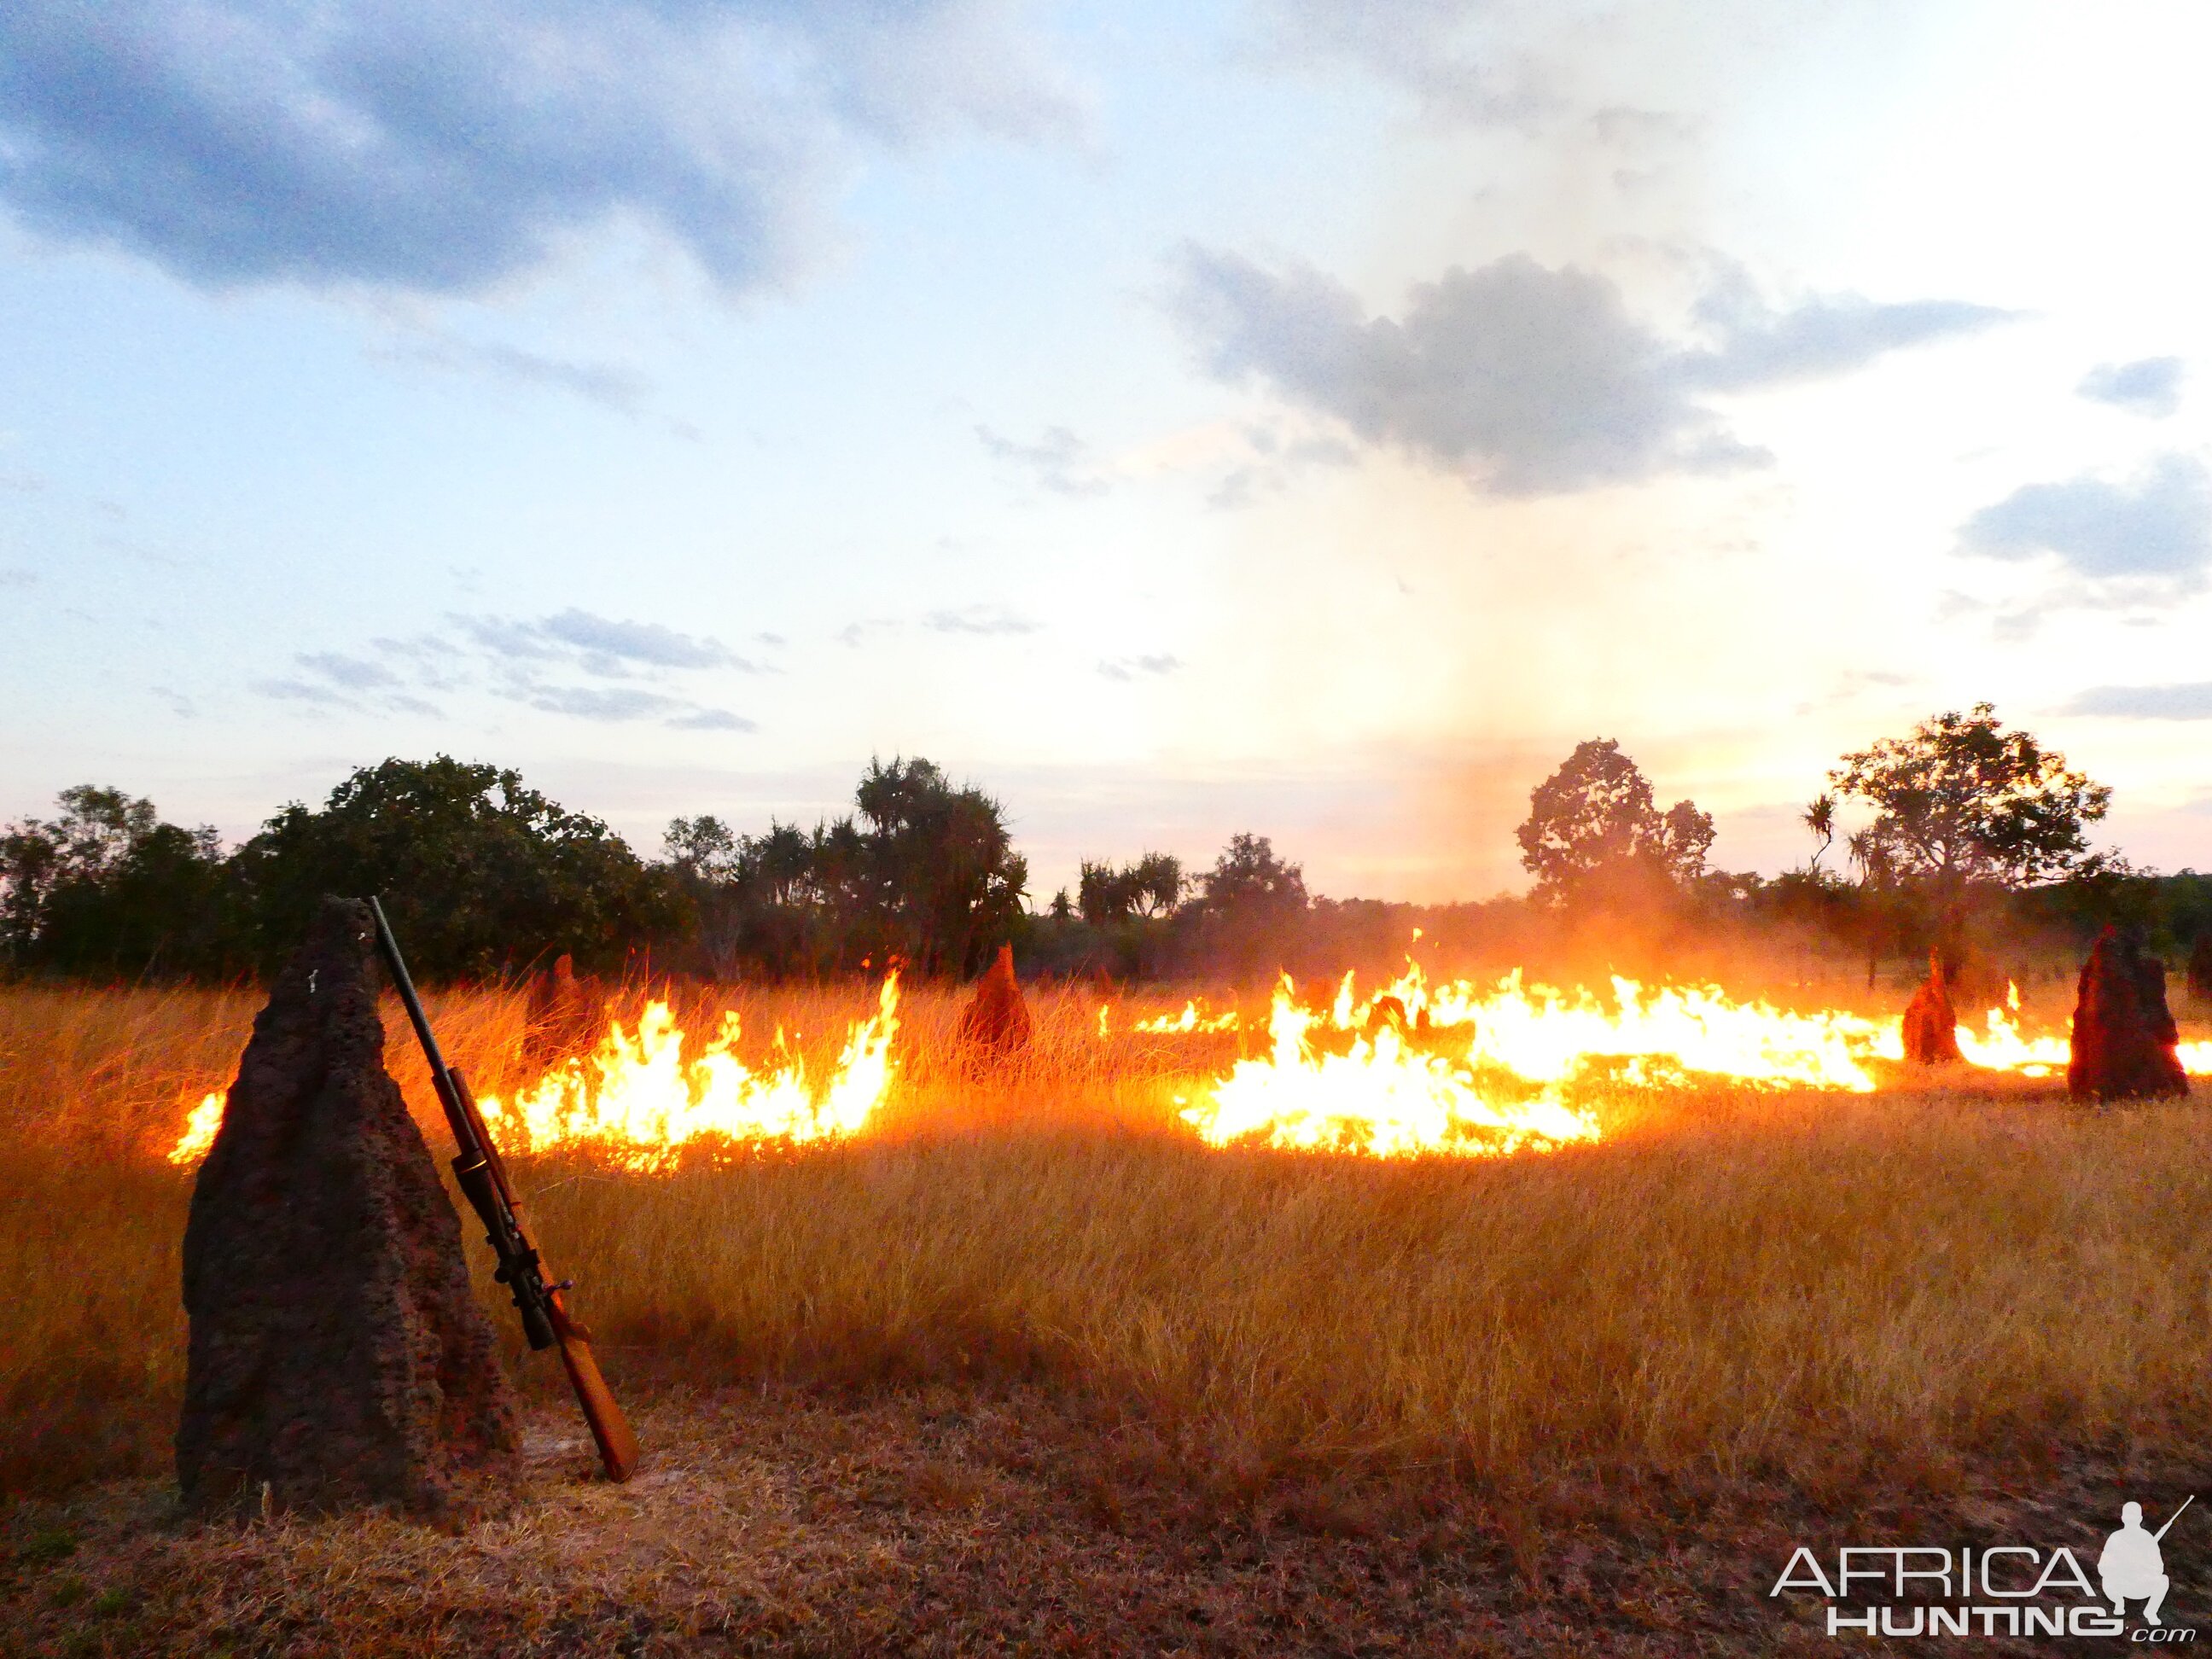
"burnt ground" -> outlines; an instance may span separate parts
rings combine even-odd
[[[182,1519],[165,1484],[121,1482],[0,1513],[0,1650],[12,1655],[1711,1655],[1836,1652],[1818,1596],[1766,1595],[1798,1543],[1832,1562],[1839,1544],[2065,1543],[2090,1567],[2124,1497],[2160,1520],[2191,1490],[2212,1494],[2212,1461],[2121,1447],[2030,1448],[2002,1479],[1875,1457],[1817,1484],[1582,1476],[1514,1493],[1437,1468],[1363,1477],[1186,1456],[1154,1431],[1040,1394],[697,1393],[671,1385],[635,1412],[647,1462],[628,1486],[596,1480],[573,1412],[549,1400],[532,1408],[526,1486],[499,1508],[438,1528],[381,1516],[202,1525]],[[2187,1516],[2168,1542],[2170,1626],[2212,1620],[2212,1515],[2191,1540]],[[2125,1641],[1976,1638],[1973,1652],[2118,1651]]]

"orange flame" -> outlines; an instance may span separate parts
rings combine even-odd
[[[633,1032],[616,1022],[592,1055],[562,1064],[510,1102],[489,1095],[478,1102],[489,1126],[515,1152],[577,1149],[593,1151],[632,1170],[669,1167],[690,1144],[817,1143],[860,1133],[888,1093],[893,1073],[890,1048],[898,1029],[896,974],[883,984],[878,1013],[853,1028],[835,1072],[819,1093],[809,1086],[802,1058],[791,1054],[773,1069],[755,1073],[732,1052],[741,1033],[738,1014],[726,1011],[718,1033],[696,1060],[684,1059],[684,1037],[665,1002],[649,1002]]]
[[[207,1093],[191,1108],[180,1137],[167,1156],[168,1163],[181,1166],[196,1165],[204,1159],[220,1127],[227,1101],[227,1090]]]
[[[1202,1014],[1196,1001],[1188,1001],[1179,1015],[1162,1015],[1138,1022],[1130,1029],[1135,1032],[1156,1034],[1212,1033],[1238,1029],[1239,1013],[1233,1008],[1218,1016],[1211,1017]],[[1106,1035],[1102,1024],[1101,1036]]]
[[[811,1144],[860,1133],[889,1092],[894,1070],[889,1050],[898,1030],[896,974],[882,985],[877,1013],[853,1027],[835,1071],[819,1092],[810,1086],[801,1056],[789,1055],[772,1069],[756,1073],[732,1053],[741,1031],[738,1015],[725,1012],[718,1034],[695,1060],[684,1058],[685,1039],[665,1002],[649,1002],[633,1032],[616,1021],[592,1055],[566,1061],[510,1101],[486,1094],[477,1103],[503,1151],[516,1154],[572,1149],[592,1151],[626,1168],[641,1171],[669,1167],[693,1144],[725,1146],[770,1142]],[[167,1158],[185,1167],[204,1160],[221,1125],[227,1094],[218,1091],[202,1097]]]
[[[1276,992],[1270,1019],[1271,1054],[1243,1060],[1182,1115],[1209,1145],[1249,1143],[1294,1149],[1363,1152],[1384,1157],[1432,1152],[1496,1155],[1597,1139],[1595,1120],[1568,1107],[1550,1092],[1521,1102],[1490,1098],[1478,1089],[1472,1076],[1443,1059],[1407,1048],[1395,1030],[1385,1025],[1372,1040],[1357,1037],[1346,1054],[1319,1052],[1307,1036],[1320,1018],[1297,1006],[1287,975]]]
[[[1267,1054],[1244,1059],[1177,1101],[1185,1120],[1210,1145],[1246,1142],[1397,1155],[1430,1151],[1474,1154],[1550,1148],[1597,1138],[1595,1121],[1565,1100],[1567,1086],[1599,1062],[1628,1080],[1663,1085],[1697,1073],[1754,1087],[1874,1092],[1887,1062],[1902,1062],[1901,1021],[1832,1011],[1797,1014],[1760,1000],[1736,1001],[1714,986],[1645,986],[1615,978],[1609,998],[1524,983],[1517,970],[1486,990],[1464,980],[1434,984],[1412,963],[1399,978],[1363,1000],[1347,973],[1324,1012],[1301,1008],[1286,977],[1273,998]],[[593,1054],[556,1067],[510,1100],[487,1095],[480,1103],[504,1146],[519,1152],[582,1148],[637,1171],[670,1167],[691,1146],[821,1143],[864,1133],[892,1087],[899,988],[894,974],[882,986],[876,1015],[853,1026],[837,1066],[818,1090],[777,1034],[778,1060],[757,1071],[738,1059],[738,1017],[725,1012],[717,1035],[692,1059],[666,1003],[650,1003],[633,1030],[614,1022]],[[1970,1066],[2037,1078],[2063,1071],[2069,1054],[2066,1036],[2024,1032],[2015,988],[2004,1006],[1958,1029],[1960,1050]],[[226,1097],[218,1091],[193,1103],[168,1160],[188,1166],[204,1158],[221,1123]],[[1131,1033],[1200,1034],[1239,1030],[1236,1009],[1210,1015],[1194,1000],[1179,1012],[1133,1023]],[[2191,1076],[2212,1076],[2212,1040],[2181,1043],[2179,1056]],[[1323,1050],[1316,1032],[1351,1033],[1348,1051]],[[1108,1006],[1097,1009],[1098,1037],[1116,1036]]]
[[[1380,1152],[1484,1152],[1549,1147],[1597,1136],[1595,1122],[1564,1103],[1559,1091],[1594,1063],[1612,1060],[1626,1080],[1663,1085],[1696,1073],[1757,1088],[1806,1088],[1870,1094],[1880,1085],[1875,1063],[1903,1060],[1900,1018],[1876,1019],[1835,1010],[1797,1014],[1759,1000],[1736,1001],[1714,986],[1645,987],[1616,977],[1609,1006],[1594,995],[1524,984],[1517,970],[1486,992],[1462,980],[1431,987],[1416,963],[1397,980],[1364,1001],[1345,975],[1325,1015],[1300,1009],[1287,976],[1274,994],[1269,1056],[1243,1060],[1182,1114],[1210,1144],[1250,1140],[1279,1146],[1361,1147]],[[2017,988],[2008,988],[2008,1008],[1989,1010],[1980,1032],[1962,1023],[1958,1040],[1969,1064],[2039,1078],[2066,1067],[2069,1038],[2021,1031]],[[1347,1054],[1317,1053],[1308,1034],[1320,1024],[1358,1034]],[[1453,1060],[1409,1048],[1406,1030],[1451,1034]],[[2212,1041],[2180,1044],[2182,1065],[2193,1075],[2212,1075]],[[1477,1084],[1484,1074],[1505,1073],[1537,1091],[1533,1099],[1516,1099]],[[1193,1030],[1194,1011],[1187,1006],[1182,1018],[1140,1029]]]

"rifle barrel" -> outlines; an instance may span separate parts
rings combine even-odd
[[[380,950],[435,1079],[442,1085],[448,1069],[399,949],[395,935],[376,896],[373,895],[368,899],[376,924]]]
[[[532,1349],[559,1346],[563,1364],[611,1480],[627,1480],[639,1455],[635,1437],[599,1369],[586,1330],[568,1315],[558,1285],[549,1284],[541,1256],[522,1227],[504,1167],[464,1078],[447,1065],[380,902],[373,894],[368,900],[377,927],[379,948],[429,1065],[434,1088],[448,1120],[459,1155],[452,1161],[456,1177],[487,1230],[487,1237],[501,1263],[497,1278],[508,1285]]]
[[[2154,1535],[2154,1541],[2162,1540],[2166,1533],[2179,1518],[2180,1515],[2195,1500],[2192,1494],[2185,1499],[2184,1504],[2178,1508]]]

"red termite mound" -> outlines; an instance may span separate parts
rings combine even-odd
[[[533,976],[526,994],[526,1024],[523,1050],[526,1060],[547,1067],[590,1050],[599,1037],[607,1000],[605,990],[596,978],[574,975],[572,957],[564,951],[556,960],[551,972]]]
[[[2069,1092],[2077,1101],[2187,1096],[2189,1081],[2177,1054],[2179,1031],[2166,1001],[2165,963],[2144,950],[2139,939],[2108,924],[2099,936],[2080,975],[2068,1078]]]
[[[1956,1039],[1957,1018],[1940,951],[1930,951],[1929,975],[1905,1011],[1902,1024],[1903,1048],[1907,1060],[1921,1065],[1938,1065],[1959,1062],[1962,1058]]]
[[[961,1047],[977,1057],[1003,1058],[1027,1046],[1032,1036],[1032,1022],[1015,976],[1011,945],[1003,945],[990,969],[976,983],[972,999],[963,1014],[957,1031]]]
[[[2187,967],[2187,984],[2189,994],[2198,1002],[2212,1003],[2212,927],[2207,927],[2197,938]]]

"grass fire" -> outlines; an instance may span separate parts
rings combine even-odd
[[[2196,200],[2212,134],[2203,7],[1238,0],[1214,5],[18,0],[0,23],[0,1659],[1744,1659],[1966,1636],[1994,1655],[2212,1640],[2212,325]]]
[[[2147,916],[2196,902],[2191,878],[1927,884],[1920,912],[1810,872],[1759,889],[1691,873],[1665,841],[1551,866],[1557,891],[1483,910],[1382,911],[1396,939],[1348,932],[1260,838],[1238,837],[1195,894],[1172,859],[1086,872],[1087,919],[1048,910],[991,927],[988,877],[935,943],[789,884],[763,901],[744,864],[763,847],[679,820],[660,878],[693,906],[691,957],[614,969],[578,935],[550,969],[443,974],[418,1005],[375,994],[370,937],[405,990],[384,912],[331,899],[273,985],[103,987],[27,975],[0,988],[0,1260],[19,1291],[0,1313],[1,1470],[19,1562],[7,1606],[24,1630],[137,1650],[273,1639],[265,1595],[342,1555],[383,1582],[441,1588],[317,1607],[314,1650],[559,1646],[570,1631],[789,1653],[866,1613],[890,1642],[977,1646],[1000,1604],[1037,1629],[1113,1629],[1109,1651],[1175,1647],[1200,1593],[1227,1651],[1267,1651],[1276,1620],[1439,1647],[1487,1620],[1503,1650],[1543,1650],[1558,1628],[1665,1651],[1672,1605],[1711,1604],[1697,1562],[1792,1556],[1802,1532],[1935,1505],[2012,1523],[2041,1492],[2191,1479],[2191,1427],[2211,1405],[2212,1137],[2187,1091],[2212,1071],[2211,985],[2186,976],[2172,1005]],[[450,1177],[501,1243],[462,1257],[422,1233],[367,1274],[403,1273],[409,1344],[467,1344],[472,1321],[417,1263],[445,1259],[500,1335],[462,1388],[475,1425],[404,1475],[261,1443],[222,1390],[270,1389],[308,1344],[301,1410],[330,1417],[362,1329],[315,1272],[316,1206],[386,1203],[343,1125],[352,1112],[410,1114],[422,1146],[489,1139],[499,1174],[464,1147]],[[713,971],[715,927],[738,953],[847,927],[848,971]],[[430,893],[391,884],[397,926],[449,963],[466,958],[428,869]],[[49,943],[116,877],[32,888]],[[269,1182],[338,1184],[284,1211],[297,1243],[265,1239]],[[200,1322],[267,1358],[216,1385]],[[592,1433],[524,1341],[560,1346]],[[1382,1598],[1342,1577],[1346,1564],[1418,1587]],[[987,1592],[937,1600],[945,1572],[981,1573]],[[191,1525],[162,1518],[173,1455]],[[210,1304],[218,1272],[258,1288]],[[1587,744],[1560,775],[1620,757]]]

